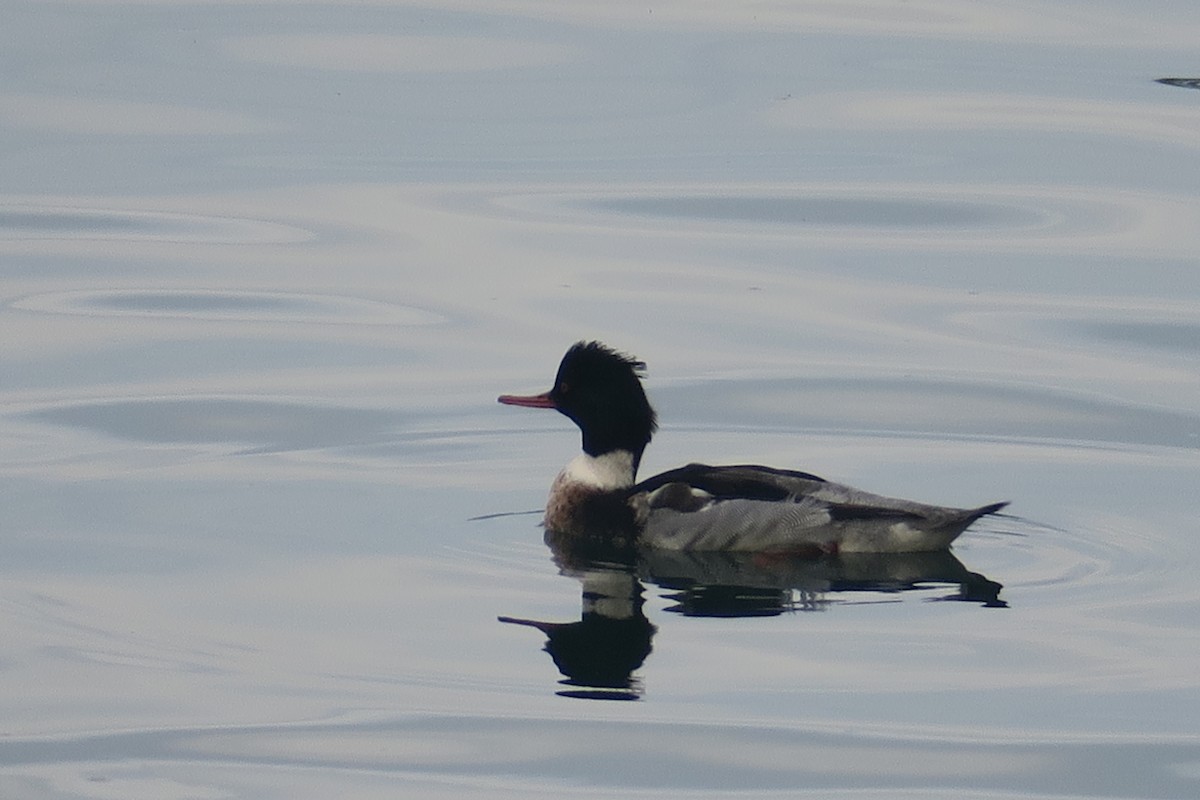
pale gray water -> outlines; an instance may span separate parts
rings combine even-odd
[[[1191,3],[794,3],[771,5],[484,3],[0,3],[0,797],[27,798],[742,796],[1195,798],[1200,792],[1199,486],[1200,482],[1200,92],[1154,79],[1195,76],[1200,26]],[[589,336],[644,357],[664,428],[646,455],[645,475],[689,461],[766,463],[808,470],[878,492],[961,506],[1008,499],[1019,519],[989,519],[960,539],[953,561],[799,565],[711,561],[640,564],[639,577],[555,566],[532,513],[578,437],[559,415],[497,406],[497,394],[546,389],[564,348]],[[596,614],[634,609],[622,631],[632,672],[623,688],[565,684],[538,629],[497,622],[500,616],[595,627]]]

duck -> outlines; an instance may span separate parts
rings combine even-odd
[[[533,395],[503,394],[497,399],[500,404],[558,411],[580,428],[583,451],[568,463],[553,481],[542,520],[547,544],[591,543],[621,548],[756,553],[786,556],[835,556],[841,553],[906,553],[944,550],[977,519],[998,513],[1009,503],[997,502],[973,508],[944,507],[873,494],[802,471],[744,464],[716,466],[694,462],[639,481],[636,476],[644,452],[657,430],[657,416],[643,388],[646,363],[597,341],[578,341],[564,353],[551,390]]]

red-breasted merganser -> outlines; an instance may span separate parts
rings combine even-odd
[[[555,409],[573,421],[582,431],[582,452],[561,471],[551,489],[543,521],[548,541],[594,541],[599,544],[704,551],[722,550],[807,555],[835,554],[839,552],[911,552],[943,550],[973,522],[1008,505],[1004,502],[968,509],[933,506],[868,493],[803,472],[752,465],[714,466],[690,464],[635,483],[639,460],[657,428],[656,417],[640,382],[646,364],[595,341],[574,344],[562,358],[553,387],[543,394],[529,396],[501,395],[500,404]]]

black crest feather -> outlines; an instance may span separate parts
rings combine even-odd
[[[559,410],[578,424],[583,433],[583,450],[596,456],[618,448],[632,452],[637,460],[657,429],[656,415],[646,396],[640,380],[645,374],[646,366],[643,361],[596,341],[581,340],[570,347],[562,359],[551,394]]]

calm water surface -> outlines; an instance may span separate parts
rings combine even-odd
[[[409,3],[0,3],[0,641],[0,796],[16,798],[815,796],[914,798],[1195,797],[1200,794],[1200,587],[1196,486],[1200,484],[1200,95],[1192,78],[1200,26],[1187,2],[1012,5],[928,2],[697,8],[693,4]],[[805,469],[883,493],[960,506],[1010,499],[1015,517],[987,519],[943,556],[806,562],[677,556],[614,566],[546,549],[535,512],[578,435],[562,417],[497,406],[496,394],[546,389],[564,347],[588,336],[644,357],[663,426],[643,465],[647,474],[690,460],[753,461]]]

